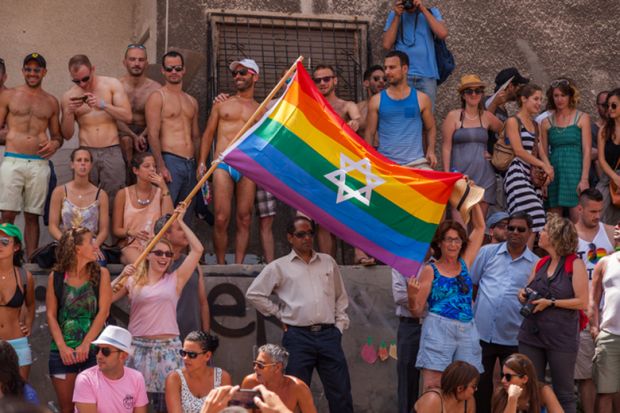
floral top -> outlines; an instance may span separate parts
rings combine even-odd
[[[95,289],[89,280],[78,287],[74,287],[65,283],[63,291],[62,302],[58,303],[59,307],[58,316],[58,323],[62,332],[65,343],[69,348],[75,348],[79,346],[88,332],[97,313],[97,299]],[[56,343],[52,340],[51,347],[52,350],[58,350]]]
[[[431,291],[428,298],[429,311],[440,316],[464,322],[468,322],[473,319],[472,300],[472,295],[473,285],[467,268],[463,259],[459,257],[459,261],[461,265],[461,271],[459,275],[455,277],[447,277],[440,274],[434,262],[430,264],[433,269],[434,279],[433,279]]]

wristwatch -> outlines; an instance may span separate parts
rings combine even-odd
[[[551,300],[551,305],[549,306],[554,307],[556,306],[556,302],[555,298],[552,297]]]

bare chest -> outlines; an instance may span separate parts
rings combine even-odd
[[[19,93],[21,94],[16,94],[9,104],[9,110],[10,116],[18,118],[29,118],[33,117],[44,120],[49,119],[53,114],[53,107],[49,104],[48,100],[41,96],[33,96]]]
[[[176,118],[182,118],[190,120],[194,117],[195,109],[189,97],[184,94],[170,94],[168,93],[164,95],[162,111],[162,117],[167,119]]]

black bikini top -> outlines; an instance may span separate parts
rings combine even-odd
[[[20,281],[18,277],[16,268],[14,266],[14,274],[16,282],[16,288],[14,293],[12,297],[8,302],[4,304],[0,304],[0,307],[20,308],[23,304],[25,299],[26,283],[24,279],[23,292],[19,285]],[[23,271],[20,267],[20,273]]]

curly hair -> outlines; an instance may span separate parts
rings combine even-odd
[[[147,276],[149,265],[148,261],[145,259],[138,264],[135,275],[133,276],[134,280],[134,284],[136,287],[140,287],[146,284],[147,280]],[[159,244],[164,244],[168,247],[170,251],[174,251],[172,245],[166,238],[161,238],[155,246]],[[164,274],[168,272],[169,267],[165,270]],[[150,239],[147,243],[147,246],[151,241]],[[173,263],[171,259],[169,266]]]
[[[188,341],[198,343],[203,351],[207,352],[211,352],[213,354],[219,345],[219,338],[204,331],[197,330],[191,332],[185,337],[185,341]]]
[[[527,413],[536,413],[540,412],[541,404],[539,389],[540,385],[537,378],[537,374],[534,365],[528,357],[519,353],[515,353],[508,357],[503,365],[509,368],[521,377],[527,376],[528,380],[523,389],[528,401],[529,408]],[[492,399],[492,406],[491,411],[494,413],[503,413],[508,399],[508,395],[504,387],[499,385]]]
[[[0,391],[5,396],[13,396],[22,397],[25,382],[21,376],[19,370],[18,356],[13,347],[6,340],[0,340]]]
[[[52,271],[64,273],[68,271],[75,271],[77,264],[76,247],[80,245],[86,240],[92,239],[92,232],[88,229],[84,227],[74,227],[63,233],[60,239],[56,251],[56,263]],[[89,281],[95,286],[99,285],[100,275],[100,265],[95,261],[91,261],[86,264],[86,270],[89,276]]]
[[[576,252],[578,245],[578,235],[574,224],[568,219],[560,216],[554,213],[549,213],[547,216],[547,223],[545,227],[549,241],[551,245],[559,256],[566,256]]]
[[[455,230],[458,234],[462,242],[460,251],[459,252],[459,256],[466,250],[468,243],[468,239],[467,234],[465,230],[461,224],[453,220],[446,220],[441,222],[437,228],[434,236],[431,242],[431,246],[433,253],[434,259],[441,259],[441,250],[440,245],[449,229]]]

